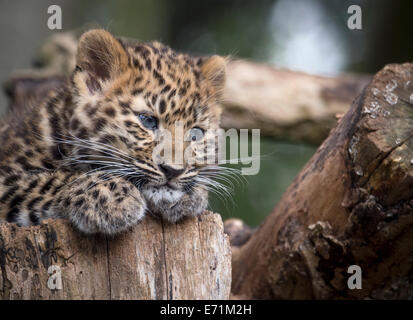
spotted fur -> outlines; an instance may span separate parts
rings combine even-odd
[[[70,220],[75,227],[85,233],[102,233],[112,235],[126,230],[140,221],[148,211],[162,215],[165,219],[174,222],[188,215],[199,215],[207,205],[207,187],[197,181],[204,167],[186,164],[179,168],[167,163],[180,175],[169,178],[151,156],[156,144],[155,137],[157,130],[148,130],[139,119],[139,115],[144,114],[156,117],[160,127],[168,129],[173,133],[175,122],[182,121],[186,130],[197,126],[206,130],[219,128],[219,111],[218,104],[225,78],[225,62],[221,57],[196,58],[183,54],[179,54],[158,42],[134,44],[123,43],[104,30],[90,30],[79,39],[76,69],[65,85],[54,91],[38,105],[11,113],[4,117],[0,130],[0,220],[17,223],[22,226],[35,225],[46,218],[62,218]]]

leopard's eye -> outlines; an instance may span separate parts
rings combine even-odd
[[[152,116],[145,115],[143,114],[139,114],[138,116],[143,126],[147,128],[147,129],[154,130],[158,128],[158,120],[156,117]]]
[[[198,141],[202,139],[205,133],[205,132],[202,128],[196,127],[195,127],[190,130],[190,140],[193,141]]]

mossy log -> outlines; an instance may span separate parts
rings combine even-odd
[[[177,224],[171,224],[148,217],[131,231],[111,239],[101,236],[87,236],[79,234],[65,220],[48,220],[37,227],[20,227],[10,224],[0,224],[0,299],[228,299],[230,293],[231,271],[231,253],[228,238],[223,232],[222,220],[219,215],[207,212],[198,218],[189,219]]]
[[[273,211],[258,229],[243,244],[233,249],[233,274],[232,293],[236,296],[258,299],[413,299],[413,94],[413,64],[388,65],[375,75],[371,82],[294,181]],[[362,273],[362,289],[350,289],[347,282],[352,274],[347,269],[352,265],[360,266]]]

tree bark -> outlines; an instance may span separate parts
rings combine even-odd
[[[413,298],[413,103],[413,64],[387,65],[383,70],[376,74],[371,82],[294,181],[271,214],[245,244],[235,249],[233,255],[233,272],[232,293],[236,296],[258,299],[393,299]],[[362,289],[348,289],[348,267],[357,264],[362,269]]]
[[[27,228],[9,224],[0,225],[0,299],[229,299],[231,275],[231,254],[228,238],[223,232],[222,220],[219,215],[207,212],[199,218],[188,219],[178,224],[171,224],[148,217],[139,225],[129,232],[112,239],[101,236],[87,236],[79,234],[65,220],[48,220],[39,226]],[[57,283],[49,285],[52,278],[61,275],[62,287],[58,289]]]
[[[318,144],[326,138],[330,130],[336,123],[336,115],[345,113],[351,103],[360,93],[363,87],[370,81],[371,77],[366,75],[343,75],[335,77],[328,77],[312,75],[288,70],[275,68],[271,66],[242,60],[232,60],[227,67],[227,78],[224,94],[222,121],[222,128],[249,129],[260,128],[262,135],[282,140],[301,141]],[[67,75],[71,73],[75,66],[75,58],[77,43],[77,36],[73,32],[55,34],[45,42],[35,60],[40,68],[14,73],[6,85],[7,91],[10,98],[10,108],[20,107],[28,104],[32,105],[41,100],[47,92],[61,85]]]

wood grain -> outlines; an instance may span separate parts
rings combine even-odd
[[[167,224],[149,217],[129,232],[112,239],[101,236],[85,236],[78,233],[64,220],[47,220],[39,226],[26,228],[8,224],[0,224],[0,299],[225,299],[229,298],[231,282],[231,253],[228,238],[223,232],[223,225],[220,215],[207,212],[199,218],[188,219],[178,224]],[[61,273],[63,286],[61,290],[50,290],[47,284],[49,277],[48,270],[50,266],[59,266]]]

